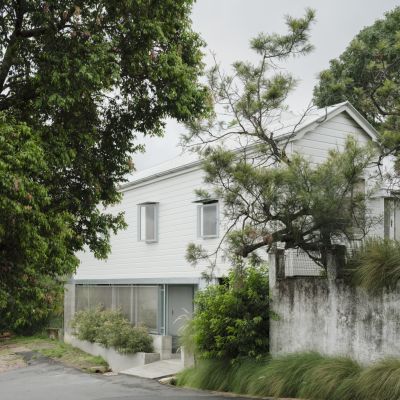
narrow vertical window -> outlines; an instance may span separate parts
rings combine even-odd
[[[203,204],[198,206],[198,236],[204,238],[213,238],[218,237],[218,201],[211,201],[213,202]]]
[[[400,241],[400,201],[397,199],[395,199],[394,204],[394,217],[393,215],[394,223],[394,238],[396,241]]]
[[[385,198],[384,201],[384,238],[388,239],[391,237],[390,233],[391,229],[391,225],[392,217],[391,219],[392,208],[391,206],[392,200],[388,198]]]
[[[148,242],[157,242],[158,230],[158,203],[144,203],[138,205],[138,240]]]

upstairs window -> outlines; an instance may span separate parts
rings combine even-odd
[[[213,238],[218,237],[218,200],[209,200],[204,202],[198,206],[198,236],[202,238]]]
[[[158,203],[150,202],[138,204],[138,240],[148,242],[146,243],[157,242],[158,240]]]

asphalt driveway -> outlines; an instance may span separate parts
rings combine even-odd
[[[29,361],[28,366],[0,373],[0,400],[116,400],[125,400],[174,399],[185,400],[198,399],[221,400],[228,398],[223,396],[218,396],[204,392],[199,392],[162,385],[156,381],[120,375],[114,376],[108,376],[93,374],[88,374],[45,358],[39,357]]]

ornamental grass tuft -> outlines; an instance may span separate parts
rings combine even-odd
[[[207,359],[199,360],[195,367],[186,370],[177,375],[176,385],[202,389],[213,390],[266,397],[297,398],[313,400],[400,400],[400,359],[386,359],[378,362],[368,367],[363,367],[348,357],[327,357],[314,352],[292,354],[275,358],[266,358],[262,360],[249,359],[235,360],[213,360]]]

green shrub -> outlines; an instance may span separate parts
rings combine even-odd
[[[101,310],[98,309],[94,310],[88,310],[76,312],[71,324],[75,331],[76,336],[81,340],[86,340],[90,342],[95,342],[98,331],[102,324],[102,314]]]
[[[75,333],[80,340],[85,340],[98,343],[107,348],[112,347],[117,351],[121,353],[153,352],[153,342],[145,327],[133,327],[128,320],[124,317],[120,311],[116,311],[96,309],[94,310],[81,311],[76,313],[71,325],[75,329]]]
[[[351,274],[353,281],[356,285],[365,288],[370,294],[376,294],[385,288],[392,290],[395,288],[400,279],[400,242],[388,239],[374,238],[370,238],[365,241],[359,249],[355,251],[348,263],[347,267]]]
[[[228,280],[223,285],[211,285],[203,291],[198,292],[195,299],[195,314],[192,320],[188,321],[183,332],[181,344],[195,352],[198,357],[208,359],[234,360],[244,357],[262,357],[268,353],[269,345],[269,289],[267,268],[263,267],[247,267],[239,277],[237,273],[231,272]]]

